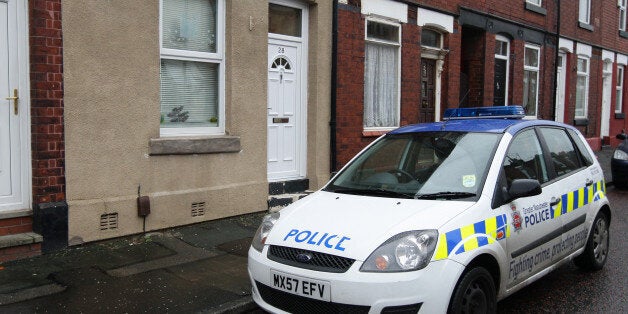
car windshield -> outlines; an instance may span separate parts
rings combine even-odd
[[[461,199],[476,198],[480,193],[497,144],[502,134],[457,132],[421,132],[419,133],[387,135],[375,143],[350,163],[328,185],[324,190],[339,193],[389,197],[423,199]]]

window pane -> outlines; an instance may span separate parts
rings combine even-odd
[[[507,47],[508,49],[508,44],[509,43],[498,40],[496,42],[495,53],[496,55],[507,56],[508,54]]]
[[[509,187],[513,180],[518,179],[534,179],[542,183],[548,182],[548,176],[541,147],[534,130],[526,130],[517,135],[510,145],[504,163],[503,167]]]
[[[589,23],[589,18],[590,4],[589,0],[580,0],[579,3],[579,21],[586,23]]]
[[[569,129],[568,131],[572,139],[575,143],[579,151],[583,161],[585,162],[587,166],[593,165],[594,161],[587,148],[588,144],[584,143],[576,131]]]
[[[399,43],[399,28],[398,26],[368,21],[367,24],[367,38],[372,39],[385,41],[393,43]]]
[[[539,66],[538,62],[539,56],[539,51],[536,49],[526,47],[525,49],[525,53],[524,62],[525,66],[533,67],[537,67]]]
[[[580,75],[578,75],[577,81],[576,100],[575,115],[578,117],[584,117],[585,115],[585,111],[586,89],[586,80],[587,82],[586,76]]]
[[[281,34],[284,35],[297,37],[301,37],[301,25],[302,23],[301,10],[297,8],[293,8],[274,4],[269,4],[269,33]]]
[[[617,80],[616,93],[615,112],[620,113],[622,112],[623,92],[624,71],[624,67],[622,66],[618,66],[617,73]]]
[[[558,176],[561,176],[567,174],[580,168],[580,164],[578,156],[570,139],[565,131],[561,129],[547,128],[540,128],[541,132],[547,144],[555,170]]]
[[[430,30],[423,30],[421,34],[421,45],[424,46],[440,48],[441,46],[441,34],[437,32]]]
[[[216,52],[216,0],[163,0],[162,30],[163,36],[163,47],[171,49],[206,52]]]
[[[538,72],[534,71],[529,71],[525,70],[524,73],[524,96],[523,105],[526,115],[531,116],[536,116],[536,105],[537,101],[536,99],[537,95],[538,81]]]
[[[161,64],[161,117],[162,127],[199,127],[218,126],[218,64],[162,59]]]
[[[394,46],[366,43],[365,62],[364,109],[364,127],[395,127],[399,125],[398,118],[398,113],[399,107],[397,94],[398,88],[397,53],[398,47]]]

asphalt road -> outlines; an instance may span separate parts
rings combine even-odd
[[[627,190],[619,190],[608,186],[607,195],[611,203],[612,216],[610,230],[611,235],[609,257],[605,266],[602,270],[595,272],[586,272],[579,269],[572,263],[565,265],[511,296],[498,303],[498,313],[624,313],[628,312],[628,240],[628,194]],[[256,309],[246,313],[265,313],[260,309]]]

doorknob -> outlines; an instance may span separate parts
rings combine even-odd
[[[19,98],[18,93],[18,89],[14,89],[13,92],[13,97],[7,97],[6,100],[13,100],[14,108],[14,114],[17,115],[18,113],[18,100]]]

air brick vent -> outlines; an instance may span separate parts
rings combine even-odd
[[[118,227],[118,213],[108,213],[110,214],[105,214],[101,215],[100,220],[100,230],[110,230],[117,229]]]
[[[205,213],[206,202],[193,202],[191,206],[191,216],[194,217],[203,216]]]

